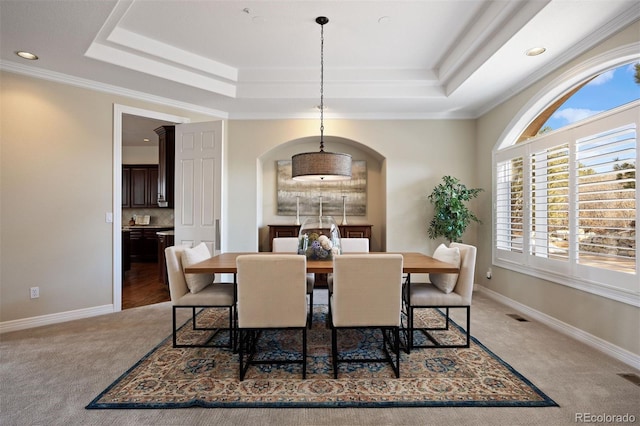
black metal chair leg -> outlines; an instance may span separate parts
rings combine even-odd
[[[313,314],[313,290],[309,295],[309,304],[308,323],[308,328],[310,329],[312,328]]]
[[[307,330],[308,329],[304,328],[302,329],[303,337],[302,359],[303,376],[303,379],[306,379],[307,359]]]
[[[466,309],[466,314],[467,318],[466,325],[466,346],[464,347],[469,348],[470,346],[470,306],[467,306]]]
[[[333,363],[334,379],[337,379],[338,375],[338,361],[337,340],[337,331],[335,327],[332,327],[332,357]]]
[[[390,341],[390,345],[393,350],[393,353],[395,357],[395,363],[392,359],[390,362],[394,371],[396,378],[400,378],[400,326],[391,328],[389,335],[393,338]]]
[[[470,306],[462,305],[464,306],[423,306],[409,307],[409,317],[407,322],[409,331],[409,341],[408,348],[414,349],[419,348],[466,348],[470,347]],[[450,308],[465,308],[466,318],[465,343],[452,345],[440,344],[430,332],[431,331],[445,331],[450,330],[449,324],[451,320],[450,315]],[[445,325],[444,327],[430,328],[422,327],[414,328],[414,309],[444,309]],[[417,345],[414,341],[414,331],[420,331],[434,344],[430,345]]]
[[[244,332],[243,330],[239,330],[239,343],[238,347],[239,357],[239,379],[240,381],[244,380],[244,338]]]
[[[408,336],[407,353],[409,354],[411,350],[414,346],[414,308],[410,306],[409,306],[408,327]]]
[[[177,345],[177,339],[176,320],[176,306],[172,306],[172,314],[173,334],[173,347],[175,348]]]

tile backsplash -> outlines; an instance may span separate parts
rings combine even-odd
[[[122,223],[124,226],[128,225],[130,219],[135,215],[150,215],[150,221],[149,225],[174,226],[174,210],[165,208],[148,208],[144,209],[122,208]]]

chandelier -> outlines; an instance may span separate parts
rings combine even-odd
[[[303,153],[292,156],[292,179],[302,181],[318,181],[329,180],[334,181],[347,180],[351,179],[351,155],[342,153],[324,152],[324,126],[323,122],[324,114],[324,25],[329,22],[328,18],[322,16],[315,19],[321,27],[321,59],[320,104],[320,151]]]

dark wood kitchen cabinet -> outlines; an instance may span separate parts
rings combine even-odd
[[[122,276],[124,281],[125,272],[131,269],[130,258],[130,231],[126,229],[122,231],[122,245],[121,249],[122,255]]]
[[[158,181],[158,165],[123,165],[122,170],[122,208],[153,208],[158,207],[158,195],[157,191]]]
[[[158,134],[159,140],[159,155],[158,174],[157,195],[160,202],[159,207],[163,207],[174,208],[174,192],[175,170],[175,126],[162,126],[154,130]]]
[[[130,262],[159,262],[158,249],[158,239],[157,232],[164,230],[168,230],[172,228],[163,229],[155,227],[153,228],[131,228],[130,229],[129,243]]]
[[[148,207],[150,203],[149,184],[149,167],[145,166],[132,166],[130,169],[130,188],[131,208],[144,208]]]
[[[142,229],[131,229],[129,233],[129,253],[131,262],[141,262],[146,257],[144,254],[144,237]]]
[[[174,236],[172,232],[157,232],[158,242],[158,270],[160,282],[164,284],[168,285],[168,278],[166,265],[165,250],[166,248],[174,245]]]
[[[131,208],[130,195],[130,168],[127,166],[122,166],[122,189],[121,193],[122,197],[122,208]]]
[[[157,193],[158,185],[158,176],[159,170],[157,166],[149,167],[148,172],[147,190],[148,198],[148,207],[158,207],[158,191]]]

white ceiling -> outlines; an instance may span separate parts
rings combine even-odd
[[[0,0],[0,56],[2,69],[165,103],[229,119],[317,118],[320,93],[320,26],[314,22],[317,16],[327,16],[330,21],[325,27],[325,118],[405,119],[418,118],[475,118],[640,17],[640,3],[636,0],[576,0],[490,1],[484,0],[362,1],[213,1],[92,0],[88,1]],[[14,55],[16,50],[27,50],[39,55],[39,61],[26,61]],[[548,52],[536,57],[525,56],[526,49],[544,45]]]
[[[128,114],[122,114],[122,142],[123,146],[153,147],[157,149],[159,141],[159,137],[155,130],[159,127],[165,125],[173,125],[174,123],[145,117]]]

